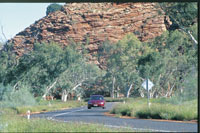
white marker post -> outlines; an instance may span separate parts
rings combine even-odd
[[[28,110],[27,113],[27,118],[29,121],[30,117],[30,110]]]
[[[149,100],[149,94],[148,83],[148,79],[146,79],[146,84],[147,92],[148,102],[147,100],[148,106],[150,109]]]
[[[147,79],[143,82],[142,87],[145,87],[143,88],[147,90],[148,104],[149,109],[150,108],[150,104],[149,100],[150,96],[149,91],[154,85],[149,79]]]

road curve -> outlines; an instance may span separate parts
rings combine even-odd
[[[109,127],[126,127],[131,128],[137,131],[139,130],[144,131],[167,132],[196,132],[198,131],[197,127],[197,123],[190,123],[162,121],[149,120],[137,119],[128,119],[113,117],[104,115],[104,113],[109,111],[113,106],[116,103],[106,103],[106,109],[98,108],[87,109],[87,107],[85,106],[77,108],[63,110],[61,111],[56,111],[43,113],[31,115],[31,118],[36,117],[45,118],[57,121],[70,122],[76,122],[91,123],[102,124]]]

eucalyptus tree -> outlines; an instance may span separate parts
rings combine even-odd
[[[163,68],[158,78],[155,83],[155,87],[157,95],[167,97],[171,97],[174,92],[178,90],[182,90],[183,88],[182,84],[185,82],[185,77],[191,72],[193,68],[197,69],[197,50],[193,44],[193,41],[190,39],[191,38],[179,30],[175,30],[173,31],[168,31],[164,33],[160,36],[155,38],[153,42],[149,42],[150,47],[157,50],[159,53],[161,57],[162,66]],[[195,36],[196,37],[197,36],[197,32],[194,27],[196,27],[196,24],[189,28],[192,29]]]
[[[83,85],[87,86],[88,83],[89,85],[89,81],[92,82],[92,81],[94,82],[95,80],[99,75],[101,71],[100,70],[97,66],[93,64],[89,64],[88,60],[82,54],[77,52],[76,47],[75,47],[72,45],[71,47],[69,46],[65,48],[65,55],[64,60],[68,62],[68,66],[67,67],[58,77],[58,83],[56,86],[60,88],[62,88],[62,100],[65,101],[66,101],[69,93],[75,93],[78,95],[82,95],[84,91],[83,90]]]
[[[48,44],[42,43],[40,44],[38,43],[34,45],[33,51],[23,55],[19,60],[19,64],[13,72],[14,74],[11,82],[14,86],[18,86],[19,89],[20,85],[26,84],[30,86],[32,88],[31,92],[36,95],[41,95],[47,90],[44,88],[48,88],[55,80],[61,72],[63,72],[67,67],[67,63],[63,61],[64,52],[63,52],[62,48],[57,45],[58,44],[52,43]]]
[[[106,74],[102,77],[102,83],[105,89],[105,91],[109,91],[112,98],[113,97],[114,99],[115,83],[115,78],[117,77],[115,77],[117,70],[117,64],[111,60],[110,59],[112,55],[113,55],[115,51],[116,53],[116,47],[115,47],[116,45],[111,43],[107,40],[99,46],[97,58],[98,60],[99,63],[100,61],[100,66],[101,68],[106,70]]]
[[[118,65],[120,73],[118,73],[118,77],[121,77],[121,81],[123,81],[119,84],[121,84],[122,92],[127,96],[125,97],[129,97],[130,93],[130,90],[134,88],[137,88],[138,84],[139,81],[141,80],[138,74],[137,67],[136,69],[137,65],[138,57],[141,56],[142,52],[142,43],[132,34],[127,34],[124,38],[117,43],[117,50],[116,54],[113,55],[113,59],[117,62],[118,62]]]
[[[174,29],[180,29],[190,37],[190,38],[193,42],[195,47],[197,48],[197,43],[198,45],[197,38],[195,38],[193,33],[187,28],[193,25],[195,23],[197,23],[198,12],[198,6],[197,8],[198,3],[196,2],[161,2],[163,3],[159,3],[159,5],[167,16],[169,16],[171,21],[172,21],[172,26],[170,26]]]
[[[62,72],[58,78],[58,82],[57,87],[63,88],[62,89],[62,100],[65,101],[66,101],[69,93],[75,93],[75,94],[80,96],[83,95],[84,92],[82,86],[86,86],[91,82],[93,81],[94,82],[97,77],[98,77],[100,73],[100,69],[95,65],[91,64],[89,64],[83,59],[79,60],[76,60],[76,62],[71,64],[70,65],[63,73]]]
[[[108,80],[112,81],[112,84],[110,82],[110,85],[112,85],[112,89],[111,93],[113,97],[114,91],[114,90],[119,91],[124,94],[127,96],[125,97],[129,97],[131,89],[138,89],[142,80],[142,79],[139,75],[138,67],[137,65],[139,57],[153,50],[146,45],[143,45],[132,33],[128,34],[121,40],[116,44],[114,46],[112,54],[109,57],[107,61],[107,67],[108,67],[106,76],[105,76]]]
[[[140,57],[140,59],[138,61],[138,66],[139,74],[142,78],[146,79],[150,79],[154,84],[157,84],[158,78],[159,80],[159,76],[162,72],[163,73],[164,70],[162,57],[161,57],[159,52],[155,51],[152,52],[147,54]],[[150,92],[150,96],[152,97],[157,90],[156,86],[152,88]]]

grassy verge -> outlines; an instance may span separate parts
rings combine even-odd
[[[36,119],[30,119],[29,122],[26,118],[16,115],[17,112],[15,110],[7,109],[6,108],[7,115],[3,113],[1,116],[0,132],[133,132],[133,130],[126,128],[110,128],[103,126],[105,125],[97,124],[91,124],[75,123],[71,123],[57,122],[44,119],[34,118]]]
[[[139,99],[131,99],[127,100],[126,104],[119,104],[114,107],[110,112],[110,113],[115,114],[122,116],[130,116],[138,118],[157,119],[176,120],[182,120],[186,121],[191,120],[197,120],[197,100],[195,100],[184,102],[181,104],[176,104],[163,102],[163,99],[151,99],[151,104],[150,108],[148,108],[146,100],[138,98]]]
[[[106,102],[120,102],[127,101],[127,98],[117,98],[105,97]]]
[[[44,100],[40,101],[37,105],[33,106],[25,106],[13,107],[13,109],[17,111],[18,114],[24,114],[28,111],[26,110],[30,110],[33,114],[33,112],[51,111],[52,111],[68,108],[78,107],[86,105],[86,103],[85,102],[71,101],[63,102],[59,100],[51,101],[45,101]]]

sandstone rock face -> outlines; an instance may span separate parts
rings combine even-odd
[[[24,53],[30,51],[34,46],[34,42],[49,42],[53,41],[64,46],[68,45],[71,40],[84,44],[88,41],[88,48],[91,54],[97,52],[99,44],[106,40],[114,43],[123,38],[127,33],[131,32],[135,34],[141,41],[146,41],[162,34],[166,29],[166,21],[168,21],[167,17],[158,13],[158,11],[162,12],[162,10],[155,6],[155,3],[122,3],[118,4],[114,3],[71,3],[64,5],[62,11],[53,12],[31,25],[23,31],[17,34],[14,38],[8,41],[14,44],[14,52],[20,56]],[[98,64],[94,58],[93,60],[91,56],[91,60],[95,61],[95,64]]]

